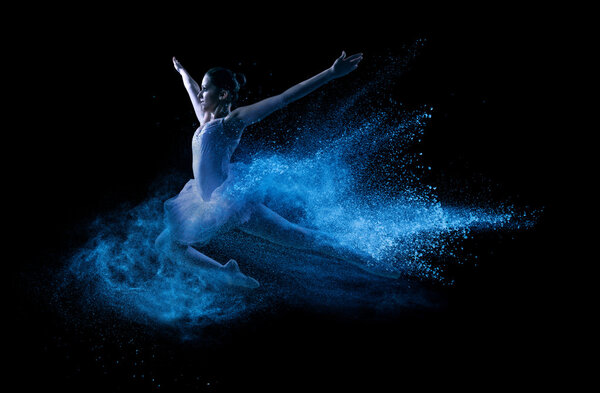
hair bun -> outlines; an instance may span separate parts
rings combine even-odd
[[[244,74],[242,73],[234,73],[234,77],[238,84],[239,88],[241,88],[245,86],[246,82],[246,78]]]
[[[233,103],[238,99],[238,92],[246,83],[246,79],[243,73],[236,73],[229,69],[222,67],[215,67],[208,70],[205,75],[208,76],[213,84],[220,89],[226,89],[230,94],[229,101]]]

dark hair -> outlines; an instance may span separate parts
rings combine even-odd
[[[230,102],[233,103],[237,102],[239,90],[246,84],[246,79],[243,73],[236,73],[224,67],[213,67],[205,73],[210,77],[211,82],[217,87],[226,90],[230,92]]]

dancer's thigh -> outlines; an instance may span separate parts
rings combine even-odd
[[[263,204],[259,204],[255,210],[249,221],[241,225],[239,229],[245,232],[279,244],[294,247],[308,247],[307,242],[312,241],[314,231],[302,227],[287,220]]]

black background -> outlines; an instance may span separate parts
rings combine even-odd
[[[293,7],[279,14],[233,21],[230,11],[196,17],[184,11],[174,20],[144,14],[119,18],[119,12],[103,12],[94,20],[92,10],[67,21],[55,18],[39,24],[36,39],[18,46],[15,102],[19,104],[16,140],[18,174],[16,200],[27,200],[27,216],[16,223],[21,256],[11,276],[16,319],[14,377],[18,382],[70,390],[98,388],[102,391],[150,391],[227,390],[234,387],[375,388],[389,386],[509,386],[524,376],[528,383],[537,384],[541,374],[532,370],[533,363],[548,371],[556,348],[546,345],[553,323],[568,312],[546,280],[555,270],[554,260],[559,252],[555,236],[560,216],[560,191],[565,183],[565,169],[557,162],[558,144],[549,130],[553,122],[547,104],[558,82],[547,84],[549,48],[561,44],[550,31],[534,27],[526,17],[508,17],[487,11],[464,19],[447,16],[442,24],[427,23],[410,29],[411,13],[389,12],[338,14],[289,20]],[[199,78],[204,70],[217,64],[240,70],[249,78],[249,99],[266,97],[324,69],[342,50],[365,53],[362,67],[369,68],[369,58],[398,52],[421,37],[427,44],[396,85],[397,100],[412,105],[427,104],[435,108],[421,148],[434,169],[432,180],[484,177],[501,186],[497,198],[509,197],[518,205],[545,209],[533,230],[485,239],[472,246],[482,254],[478,267],[464,266],[458,272],[456,287],[448,292],[449,307],[440,312],[416,312],[384,320],[340,320],[298,309],[287,310],[232,327],[224,343],[213,345],[192,344],[145,332],[143,327],[116,319],[101,334],[89,325],[71,326],[44,301],[37,282],[45,270],[61,267],[63,251],[83,240],[77,226],[96,214],[113,209],[119,202],[142,200],[151,181],[167,167],[186,171],[190,160],[178,154],[194,130],[192,109],[170,60],[175,55]],[[146,366],[162,383],[161,387],[133,378],[133,368],[101,369],[97,356],[111,357],[122,351],[146,360]],[[128,345],[127,336],[136,337],[134,345]]]

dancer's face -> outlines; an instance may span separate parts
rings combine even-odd
[[[219,106],[224,104],[226,96],[228,92],[224,90],[219,88],[212,83],[211,78],[207,75],[205,75],[202,81],[200,97],[204,110],[213,113],[216,111]]]

